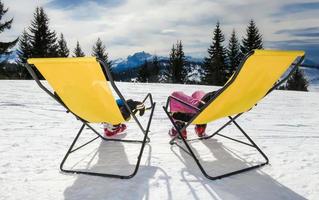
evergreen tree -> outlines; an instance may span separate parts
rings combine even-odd
[[[255,20],[251,20],[246,30],[246,36],[242,41],[241,51],[243,55],[245,55],[251,51],[255,49],[263,49],[263,44],[262,35],[260,34],[258,29],[254,21]]]
[[[186,72],[185,66],[186,62],[185,55],[183,49],[182,41],[177,41],[176,46],[174,44],[171,50],[170,57],[170,66],[172,78],[172,82],[175,83],[183,83],[185,82]]]
[[[43,8],[41,7],[37,7],[34,14],[34,18],[31,23],[31,27],[29,29],[31,33],[30,36],[31,40],[32,52],[32,57],[39,58],[51,57],[55,57],[58,56],[58,47],[56,34],[55,32],[50,30],[49,27],[49,19],[47,15],[45,13]]]
[[[12,21],[13,23],[13,18],[10,19],[10,20],[2,22],[2,19],[4,15],[8,12],[8,8],[4,8],[4,4],[0,1],[0,34],[6,30],[7,30],[11,29]],[[12,41],[8,42],[6,42],[0,41],[0,56],[5,55],[7,55],[11,53],[10,49],[18,42],[18,38]],[[3,77],[5,77],[5,73],[3,67],[4,63],[0,63],[0,78]]]
[[[298,68],[297,68],[295,72],[292,75],[287,81],[285,89],[290,90],[304,91],[308,91],[308,82],[304,76],[303,71]]]
[[[153,58],[152,65],[153,69],[152,67],[152,78],[153,76],[152,81],[154,82],[158,82],[159,78],[160,70],[160,65],[158,59],[159,58],[155,55]]]
[[[18,56],[18,62],[23,64],[27,63],[27,59],[31,57],[31,53],[32,47],[31,48],[30,38],[27,32],[26,33],[25,29],[20,37],[19,41]]]
[[[148,82],[149,77],[148,64],[146,60],[145,60],[143,65],[140,68],[138,72],[137,81],[142,82]]]
[[[180,40],[176,45],[177,49],[176,50],[176,67],[177,71],[176,75],[177,75],[176,79],[177,83],[184,83],[186,78],[187,73],[186,66],[186,61],[185,54],[184,54],[182,41]]]
[[[222,85],[227,81],[226,72],[226,57],[227,59],[226,51],[225,47],[223,45],[224,39],[225,41],[224,36],[220,27],[220,23],[218,22],[217,21],[216,27],[214,31],[212,44],[210,46],[208,50],[208,57],[204,58],[204,62],[203,67],[205,72],[204,79],[204,83],[212,85]]]
[[[21,69],[21,73],[20,77],[25,79],[29,79],[33,78],[31,76],[25,67],[26,62],[27,64],[27,59],[31,57],[32,57],[31,50],[32,52],[32,47],[30,41],[30,37],[28,33],[27,33],[25,29],[20,37],[19,41],[18,56],[18,62]]]
[[[26,32],[22,34],[26,34],[29,36],[23,36],[25,41],[23,45],[30,45],[30,52],[20,52],[20,55],[24,54],[25,58],[31,57],[35,58],[58,57],[58,47],[56,34],[55,32],[50,30],[49,27],[49,19],[47,15],[45,13],[43,8],[41,7],[37,7],[33,15],[34,17],[29,28],[30,34],[25,31]],[[40,79],[43,79],[43,77],[35,67],[34,70],[37,75]],[[24,60],[21,56],[22,60],[21,59],[20,62]],[[28,40],[30,41],[28,43],[27,40]],[[19,49],[22,50],[24,49]],[[22,64],[24,63],[19,63]]]
[[[10,20],[2,22],[2,19],[4,15],[8,12],[8,8],[6,8],[5,10],[4,5],[0,0],[0,34],[6,30],[7,30],[11,29],[12,21],[13,23],[13,18],[10,19]],[[4,42],[0,41],[0,55],[6,54],[10,54],[11,53],[10,49],[18,42],[18,38],[14,40],[9,42]]]
[[[67,44],[62,33],[60,35],[60,39],[58,41],[58,52],[57,50],[58,57],[68,57],[69,55],[69,50],[67,46]]]
[[[104,44],[103,44],[101,39],[99,37],[98,39],[93,47],[93,51],[92,56],[94,56],[99,59],[103,61],[109,68],[111,67],[111,63],[108,59],[108,54],[106,52],[106,48]]]
[[[114,74],[111,68],[112,63],[111,63],[108,58],[108,53],[106,52],[106,48],[104,44],[103,44],[101,39],[99,38],[98,38],[92,49],[92,56],[93,56],[99,59],[105,63],[111,73],[112,77],[114,77]]]
[[[74,53],[73,57],[84,57],[85,55],[80,46],[79,41],[77,41],[77,44],[73,52]]]
[[[229,74],[227,78],[229,78],[237,69],[241,61],[242,57],[242,55],[240,51],[240,45],[236,35],[236,33],[234,29],[229,40],[227,51],[228,61]]]
[[[176,70],[175,65],[176,67],[176,51],[175,44],[173,44],[169,57],[169,70],[167,74],[167,78],[168,80],[166,81],[174,83],[176,82],[176,72],[177,74]]]

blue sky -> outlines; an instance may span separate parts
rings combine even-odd
[[[264,1],[258,0],[66,0],[3,0],[4,5],[10,9],[6,17],[14,17],[14,22],[11,30],[2,33],[2,37],[9,40],[18,36],[29,25],[36,6],[43,6],[50,19],[50,27],[58,33],[62,32],[67,40],[69,48],[73,49],[78,39],[86,54],[90,55],[93,43],[100,37],[107,47],[110,57],[114,59],[127,56],[138,51],[146,51],[153,54],[167,56],[173,43],[179,40],[183,40],[185,53],[190,56],[201,57],[206,55],[208,46],[211,42],[212,33],[217,21],[219,20],[227,41],[232,30],[235,29],[240,39],[244,36],[247,25],[250,19],[254,19],[263,35],[265,47],[270,48],[306,50],[309,57],[319,63],[319,1],[273,0]]]
[[[295,3],[285,4],[285,5],[281,7],[281,11],[283,11],[283,14],[287,13],[291,13],[306,12],[310,10],[318,10],[319,8],[319,2],[313,1],[315,2],[312,2],[308,1],[310,2],[306,2],[298,3],[300,2]]]
[[[47,5],[59,8],[66,8],[70,9],[79,5],[84,4],[88,2],[93,2],[98,4],[101,6],[105,7],[105,6],[109,7],[113,7],[118,6],[126,2],[126,0],[53,0],[52,2]]]

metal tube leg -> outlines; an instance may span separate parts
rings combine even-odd
[[[268,158],[264,153],[258,146],[248,135],[238,124],[233,118],[229,116],[230,119],[234,121],[233,122],[235,125],[243,134],[249,141],[254,147],[255,148],[257,149],[259,153],[263,156],[266,161],[265,165],[266,164],[270,163],[269,162],[269,159]]]
[[[164,108],[164,112],[165,111],[167,115],[174,127],[177,131],[182,140],[186,147],[188,151],[188,152],[186,151],[191,157],[193,157],[194,160],[200,169],[203,174],[208,178],[211,179],[211,178],[206,172],[202,166],[194,153],[190,147],[187,142],[182,135],[181,131],[176,125],[174,122],[174,121],[170,115],[169,115],[168,111]],[[185,149],[183,150],[185,151]]]
[[[73,147],[78,139],[83,130],[85,126],[84,122],[80,129],[78,133],[72,143],[63,159],[60,165],[60,170],[64,172],[68,172],[70,170],[64,170],[63,167],[64,164],[69,155],[72,151]]]
[[[260,164],[247,167],[243,169],[237,170],[227,173],[216,176],[212,176],[208,175],[206,171],[201,164],[199,160],[194,153],[189,145],[187,140],[182,137],[181,129],[180,128],[179,130],[174,121],[165,108],[164,106],[163,108],[174,127],[177,131],[182,140],[186,147],[186,149],[178,144],[174,142],[177,138],[173,138],[170,142],[171,146],[175,144],[180,148],[190,155],[194,160],[198,167],[205,177],[211,180],[215,180],[241,173],[260,167],[265,165],[268,164],[268,159],[264,153],[261,150],[236,122],[235,119],[237,119],[241,114],[238,115],[233,118],[231,116],[229,121],[214,133],[206,139],[213,137],[215,135],[219,135],[218,132],[224,128],[229,124],[233,122],[236,126],[244,135],[249,141],[252,145],[248,145],[248,142],[246,145],[250,146],[257,149],[260,154],[265,158],[266,162]],[[232,140],[238,142],[237,140],[234,139]],[[230,137],[226,137],[226,138],[231,139]]]
[[[216,131],[212,134],[211,135],[206,137],[199,138],[197,138],[201,140],[202,139],[209,139],[213,137],[226,127],[229,125],[236,119],[242,115],[242,113],[241,113],[237,115],[226,123]]]
[[[138,157],[138,158],[135,169],[133,173],[126,178],[131,178],[136,175],[137,172],[139,168],[140,163],[144,149],[146,143],[149,143],[147,142],[149,130],[151,123],[155,107],[155,103],[153,103],[153,104],[150,116],[145,132],[143,140],[140,151]]]
[[[132,174],[128,175],[109,174],[105,173],[99,173],[86,171],[74,170],[69,170],[63,169],[63,166],[66,160],[71,153],[88,144],[95,140],[96,138],[101,137],[102,137],[95,129],[85,122],[83,122],[83,124],[75,138],[66,154],[61,163],[60,166],[61,171],[68,173],[74,173],[90,175],[104,177],[114,178],[127,179],[131,178],[136,175],[137,172],[139,167],[142,156],[144,149],[146,143],[148,143],[148,135],[153,115],[155,107],[155,103],[153,103],[151,112],[150,117],[145,131],[145,133],[143,128],[141,128],[141,130],[144,134],[143,140],[142,141],[138,140],[123,140],[117,139],[119,140],[113,139],[114,140],[108,139],[104,140],[104,141],[125,142],[138,142],[142,143],[137,160],[135,168]],[[75,149],[73,149],[74,146],[85,126],[88,126],[92,131],[98,135],[95,139],[93,139],[86,143]]]

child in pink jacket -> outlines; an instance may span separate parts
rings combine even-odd
[[[203,107],[207,101],[208,102],[214,96],[216,92],[215,91],[207,93],[206,93],[202,91],[196,91],[190,96],[180,91],[176,91],[178,92],[174,92],[170,95],[174,98],[171,98],[170,103],[170,110],[172,114],[172,116],[176,123],[178,127],[183,127],[187,122],[193,118],[198,111],[199,110],[197,110],[178,101],[174,99],[175,98],[176,98],[190,105],[199,109]],[[195,131],[198,136],[201,137],[205,136],[205,132],[207,124],[199,124],[195,125]],[[172,136],[176,136],[177,132],[175,128],[173,126],[169,133]],[[182,136],[186,139],[187,137],[187,133],[186,129],[182,132]]]

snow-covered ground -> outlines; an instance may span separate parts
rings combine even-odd
[[[127,98],[139,99],[147,92],[152,92],[157,105],[150,132],[151,143],[146,146],[139,171],[133,179],[124,180],[78,175],[63,174],[59,170],[59,164],[81,124],[70,114],[65,113],[63,108],[54,101],[38,87],[34,81],[0,81],[0,199],[33,199],[64,199],[68,200],[83,199],[97,200],[102,199],[146,199],[153,200],[217,199],[319,199],[319,93],[309,92],[275,91],[267,97],[255,108],[237,121],[264,151],[270,159],[270,164],[260,169],[216,181],[210,181],[203,176],[191,158],[176,146],[171,147],[168,143],[169,139],[167,134],[170,124],[161,107],[165,102],[166,98],[172,91],[181,90],[190,93],[198,89],[209,91],[214,87],[180,85],[117,83]],[[71,160],[66,165],[70,167],[107,172],[129,173],[135,162],[139,145],[112,142],[108,143],[97,141],[71,155]],[[191,143],[203,164],[212,175],[245,166],[260,159],[255,151],[240,144],[216,137],[208,141],[196,142]],[[126,138],[141,138],[141,134],[134,123],[128,123]],[[241,139],[242,138],[233,126],[229,126],[222,133]],[[224,120],[219,120],[209,125],[208,131],[214,131]],[[83,141],[94,136],[90,131],[86,130]],[[188,131],[190,137],[195,137],[191,126]],[[146,116],[141,121],[146,123]]]

